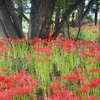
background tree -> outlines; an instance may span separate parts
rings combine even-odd
[[[18,19],[18,16],[16,14],[14,5],[12,0],[1,0],[0,3],[0,25],[2,26],[0,26],[4,37],[7,38],[15,38],[13,39],[18,38],[22,38],[25,36],[23,36],[21,28],[20,23]]]
[[[94,11],[95,15],[95,27],[97,24],[98,18],[98,14],[100,2],[99,0],[95,0],[95,4],[94,2],[95,7]]]
[[[0,0],[0,32],[1,32],[3,37],[8,38],[14,38],[12,39],[19,38],[24,38],[23,32],[22,29],[22,24],[23,18],[29,23],[29,27],[28,36],[30,39],[36,38],[35,37],[43,39],[47,38],[49,36],[51,24],[52,16],[53,15],[55,14],[56,15],[55,20],[55,25],[54,34],[53,32],[52,37],[57,37],[61,30],[64,27],[64,23],[66,23],[66,21],[71,13],[80,5],[82,1],[80,0]],[[27,4],[29,1],[31,5],[31,8],[30,19],[27,18],[24,13],[24,7],[28,5]],[[90,0],[90,2],[93,2],[95,0]],[[80,6],[79,9],[81,9]],[[82,0],[84,1],[86,0]]]

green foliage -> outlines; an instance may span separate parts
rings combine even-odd
[[[57,0],[56,5],[56,9],[64,9],[65,7],[66,6],[67,6],[73,3],[74,0]]]

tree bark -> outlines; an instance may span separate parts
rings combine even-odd
[[[97,20],[98,12],[96,8],[95,15],[95,27],[97,24]]]
[[[14,0],[5,0],[5,3],[7,7],[9,15],[11,18],[11,20],[15,28],[19,38],[23,38],[24,36],[22,30],[22,16],[20,14],[21,18],[19,21],[19,17],[16,15],[14,6],[13,1]],[[23,8],[20,9],[21,13],[23,12],[22,9]],[[23,4],[19,5],[22,6],[22,5]]]
[[[63,15],[63,17],[61,21],[58,25],[53,34],[53,35],[51,36],[56,38],[58,36],[61,29],[63,27],[66,20],[74,9],[78,6],[76,5],[78,5],[82,2],[79,0],[75,0],[75,2],[71,5],[70,6],[68,9],[67,6]]]
[[[84,19],[85,19],[87,15],[90,10],[91,6],[92,6],[95,0],[90,0],[88,6],[86,10],[82,16],[81,19],[81,23],[82,23]]]
[[[31,39],[35,38],[35,37],[44,39],[48,37],[49,36],[50,26],[52,16],[56,1],[57,0],[31,0],[32,7],[31,11],[31,15],[29,16],[31,16],[30,20],[29,33],[29,38]]]
[[[8,36],[6,37],[14,38],[18,38],[18,35],[14,26],[13,25],[13,24],[9,15],[9,12],[8,11],[4,0],[1,0],[0,3],[0,18],[1,22],[0,20],[2,26],[3,27],[1,27],[3,32],[5,32],[4,34]],[[4,30],[5,30],[6,31],[4,31]]]
[[[82,0],[80,4],[78,10],[77,8],[78,13],[76,19],[73,24],[73,27],[78,27],[79,25],[79,19],[81,21],[82,16],[84,12],[85,2],[85,0]]]
[[[8,36],[3,24],[1,18],[0,21],[0,34],[1,34],[3,38],[9,38],[9,36]]]
[[[56,11],[55,24],[55,29],[56,29],[60,21],[60,10],[62,9],[58,8]]]
[[[23,12],[23,2],[24,1],[20,0],[18,2],[18,13],[19,23],[22,30],[22,22],[23,16],[22,18]]]
[[[99,6],[96,0],[96,4],[95,15],[95,27],[97,24],[98,20],[98,16]]]

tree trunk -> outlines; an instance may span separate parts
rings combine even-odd
[[[95,14],[95,27],[97,25],[98,17],[98,13],[99,7],[96,1],[96,5]]]
[[[1,0],[0,3],[0,21],[1,29],[4,35],[3,36],[10,38],[14,38],[12,39],[18,38],[22,38],[23,36],[22,32],[18,23],[18,21],[15,13],[14,10],[12,2],[12,0]]]
[[[82,25],[84,20],[89,12],[91,8],[91,7],[93,4],[94,0],[90,0],[87,7],[85,11],[84,10],[85,4],[85,0],[83,0],[80,5],[79,8],[79,17],[77,17],[75,21],[72,25],[74,27],[80,26],[78,24],[78,20],[80,17],[80,25]]]
[[[6,5],[8,10],[9,15],[13,24],[15,28],[19,38],[23,38],[24,36],[21,28],[22,26],[22,22],[20,22],[19,18],[15,12],[14,3],[13,5],[13,0],[5,0]],[[21,8],[21,12],[24,12],[22,10]],[[22,5],[22,4],[21,3],[21,5]]]
[[[58,8],[56,12],[55,23],[55,28],[56,30],[58,23],[59,25],[60,19],[60,10],[62,9]]]
[[[90,0],[87,8],[83,15],[82,14],[81,23],[82,23],[84,19],[85,19],[87,15],[90,10],[90,9],[93,4],[95,0]]]
[[[1,20],[0,18],[0,33],[3,38],[9,38],[8,34],[7,33]]]
[[[78,12],[75,22],[73,24],[74,27],[78,27],[79,25],[79,19],[81,22],[80,18],[81,19],[84,12],[85,2],[85,0],[82,0],[79,6],[79,8],[78,10],[77,8]]]
[[[62,28],[63,27],[66,20],[74,9],[78,6],[76,5],[78,5],[82,2],[79,0],[75,0],[75,2],[71,5],[70,5],[69,9],[67,6],[63,15],[63,17],[61,21],[58,25],[53,34],[53,35],[51,36],[56,38],[59,34]]]
[[[48,37],[49,35],[50,29],[50,25],[53,12],[56,1],[57,0],[31,0],[32,7],[31,11],[31,15],[29,16],[31,16],[30,20],[29,33],[29,38],[31,39],[35,38],[35,37],[44,39]]]
[[[12,22],[7,9],[6,5],[4,0],[1,0],[0,3],[0,18],[1,22],[0,20],[2,26],[3,27],[1,27],[3,32],[5,32],[7,32],[3,34],[7,35],[7,37],[16,38],[18,38],[18,36]],[[6,31],[4,31],[4,30],[5,30]]]
[[[19,23],[22,30],[22,22],[23,16],[22,18],[23,12],[23,2],[24,1],[20,0],[18,2],[18,13]]]
[[[97,24],[97,19],[98,13],[96,9],[95,14],[95,27]]]

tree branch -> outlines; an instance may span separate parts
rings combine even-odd
[[[86,10],[82,16],[81,21],[83,21],[90,9],[95,0],[90,0]]]
[[[77,6],[78,5],[81,3],[81,0],[75,0],[75,2],[67,8],[66,6],[66,8],[61,21],[58,25],[53,34],[53,35],[51,36],[56,38],[58,35],[60,31],[64,25],[64,24],[66,20],[69,16],[71,13]]]
[[[23,14],[20,15],[29,23],[31,21]]]

